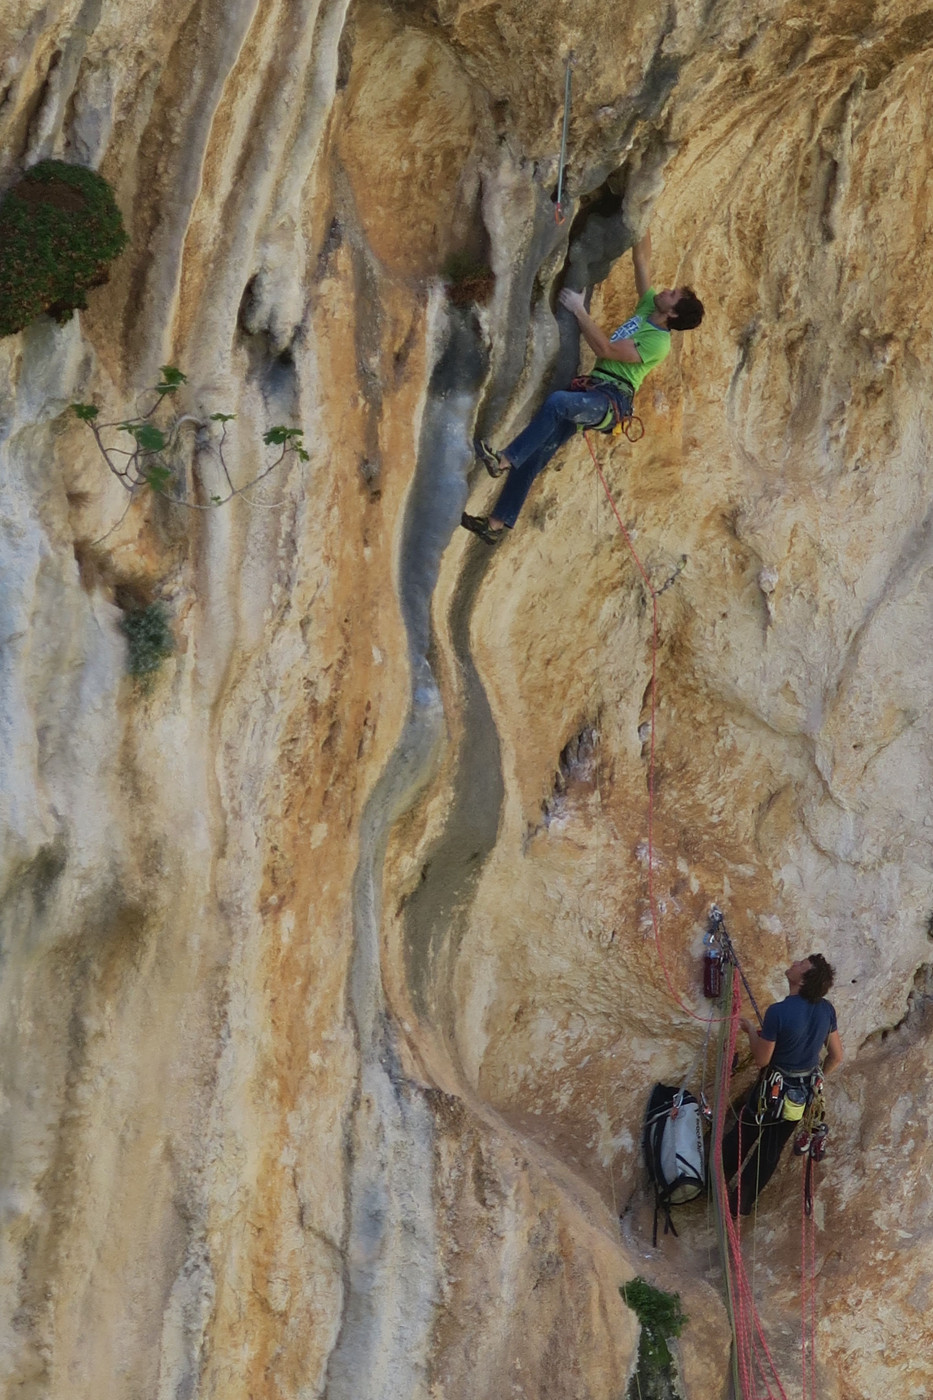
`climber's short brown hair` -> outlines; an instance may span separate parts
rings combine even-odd
[[[800,987],[800,995],[808,1002],[815,1003],[825,996],[832,986],[834,981],[834,970],[822,954],[818,953],[811,953],[808,957],[811,966],[802,979]]]
[[[683,331],[695,328],[701,324],[704,314],[704,306],[691,287],[685,287],[683,294],[674,307],[667,323],[667,329]]]

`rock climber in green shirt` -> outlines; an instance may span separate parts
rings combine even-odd
[[[516,521],[532,483],[551,457],[580,428],[600,427],[631,415],[634,394],[648,374],[670,351],[670,332],[696,328],[703,318],[703,305],[690,287],[682,286],[656,292],[650,285],[651,236],[646,234],[632,249],[638,303],[632,317],[608,336],[586,312],[583,293],[563,289],[558,301],[576,317],[584,338],[597,357],[586,389],[561,391],[551,394],[525,429],[499,454],[483,440],[475,442],[475,453],[493,478],[509,472],[508,479],[490,516],[462,515],[461,524],[489,544],[497,544]]]

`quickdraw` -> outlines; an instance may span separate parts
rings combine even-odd
[[[813,1213],[813,1163],[823,1162],[826,1154],[829,1129],[825,1116],[825,1102],[822,1075],[818,1070],[813,1077],[810,1096],[800,1129],[795,1138],[793,1146],[794,1155],[807,1158],[804,1174],[803,1205],[804,1213],[808,1218]]]
[[[563,184],[566,165],[566,160],[571,102],[571,75],[573,64],[573,52],[571,51],[568,57],[566,70],[564,106],[557,189],[555,208],[555,221],[558,225],[562,225],[566,218],[563,207]]]

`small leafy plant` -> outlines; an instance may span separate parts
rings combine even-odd
[[[126,637],[128,646],[127,667],[129,673],[147,688],[164,660],[174,651],[174,640],[167,611],[163,604],[157,601],[124,612],[119,623]]]
[[[210,510],[251,489],[278,467],[288,454],[294,453],[301,462],[308,462],[309,455],[302,443],[303,429],[276,424],[263,435],[264,444],[281,450],[251,481],[234,486],[225,456],[229,423],[234,421],[235,415],[216,412],[203,419],[191,414],[178,415],[165,411],[164,407],[187,381],[185,374],[174,365],[161,366],[159,382],[144,394],[154,394],[155,398],[148,410],[131,418],[104,423],[99,422],[99,410],[95,404],[77,403],[72,405],[74,413],[91,431],[107,467],[130,494],[145,486],[176,504],[199,510]],[[208,502],[194,501],[182,490],[178,490],[179,472],[171,460],[184,425],[192,425],[200,435],[199,446],[214,452],[222,473],[223,483],[220,493],[211,494]],[[208,423],[220,424],[220,436],[215,442],[208,435]],[[126,435],[123,439],[112,440],[115,432]]]
[[[625,1400],[666,1400],[677,1395],[673,1370],[673,1358],[668,1342],[680,1334],[687,1319],[681,1307],[679,1294],[669,1294],[653,1287],[639,1276],[620,1288],[622,1299],[637,1315],[641,1326],[636,1370],[629,1384]]]
[[[4,196],[0,205],[0,338],[17,333],[45,312],[64,324],[76,309],[86,308],[86,292],[107,282],[111,262],[122,252],[128,241],[119,209],[109,184],[93,170],[55,160],[43,160],[31,168]]]

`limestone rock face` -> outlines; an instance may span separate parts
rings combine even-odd
[[[0,183],[46,156],[92,165],[112,182],[132,242],[86,310],[63,327],[44,319],[0,343],[0,982],[2,1070],[0,1393],[28,1400],[484,1397],[619,1400],[634,1369],[638,1327],[618,1288],[636,1273],[680,1295],[689,1320],[676,1349],[681,1393],[692,1400],[729,1394],[729,1329],[705,1209],[684,1209],[680,1236],[652,1251],[639,1144],[644,1103],[655,1080],[710,1082],[698,958],[709,903],[720,902],[759,1002],[783,996],[787,961],[820,948],[838,968],[834,1000],[849,1062],[831,1089],[832,1146],[817,1187],[818,1393],[828,1400],[910,1400],[933,1392],[931,870],[933,542],[930,381],[933,19],[907,0],[639,5],[320,0],[0,3]],[[497,490],[471,462],[474,433],[504,444],[581,357],[573,319],[553,312],[557,287],[597,285],[592,313],[609,327],[632,310],[629,246],[651,222],[657,285],[695,284],[708,312],[639,393],[644,439],[595,438],[595,453],[656,600],[637,569],[583,441],[572,442],[536,485],[513,535],[494,553],[456,527],[462,508],[485,509]],[[307,448],[222,509],[188,510],[142,491],[129,499],[68,405],[93,400],[116,423],[135,412],[166,362],[186,371],[175,470],[202,506],[222,483],[210,413],[232,413],[226,457],[234,485],[252,481],[270,461],[261,436],[276,424],[302,426]],[[757,1301],[790,1397],[800,1393],[799,1167],[789,1159],[760,1202],[755,1248]],[[128,677],[123,613],[158,600],[171,617],[176,649],[147,689]],[[554,220],[565,60],[574,51],[566,223]],[[489,299],[459,306],[454,267],[481,268]]]

